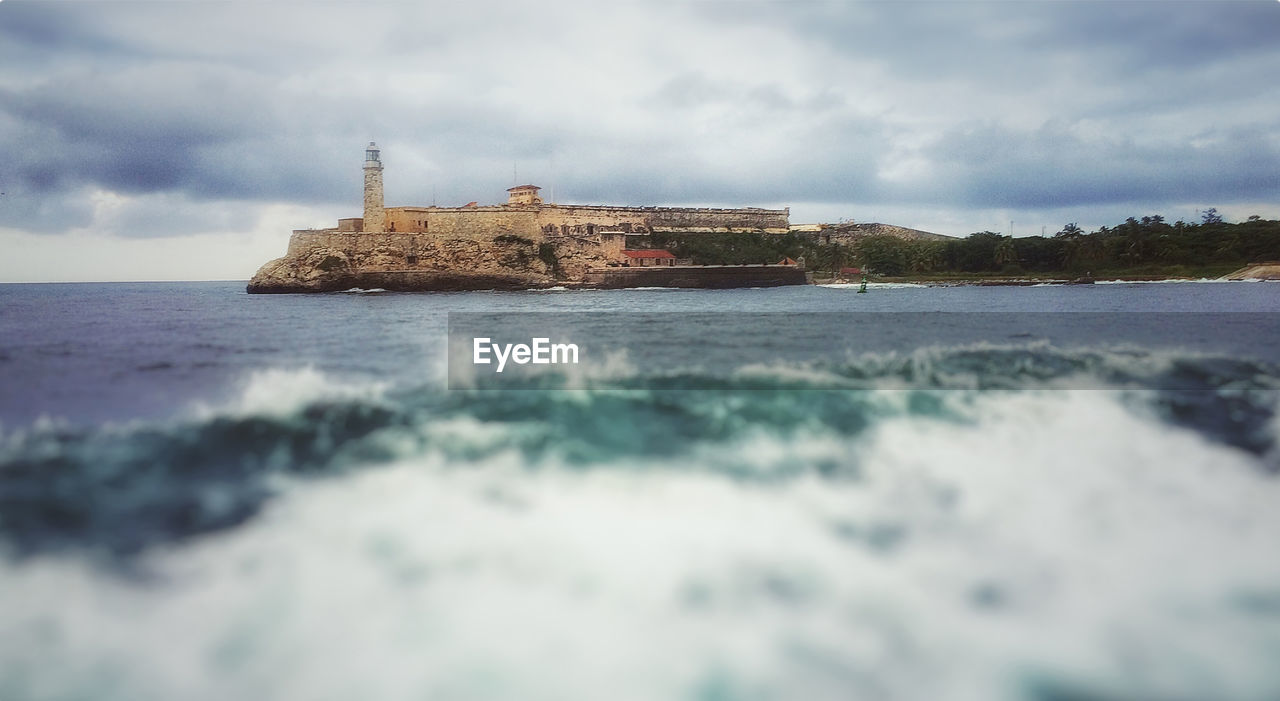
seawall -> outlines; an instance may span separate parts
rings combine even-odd
[[[679,266],[636,268],[608,268],[588,270],[584,275],[583,286],[604,289],[614,289],[644,287],[666,287],[719,289],[753,287],[767,287],[806,284],[808,280],[804,270],[795,266],[781,265],[742,265],[738,266]]]

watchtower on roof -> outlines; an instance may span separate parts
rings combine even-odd
[[[531,185],[521,185],[507,189],[509,196],[508,205],[522,205],[541,204],[542,200],[539,195],[540,187]]]

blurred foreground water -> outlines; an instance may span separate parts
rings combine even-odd
[[[0,699],[598,699],[1090,699],[1265,699],[1280,696],[1280,500],[1279,327],[1258,318],[1280,306],[1280,284],[1244,283],[1008,288],[820,288],[245,296],[240,283],[0,286]],[[735,335],[721,332],[657,364],[640,355],[577,370],[580,390],[445,389],[445,329],[449,312],[701,313],[928,312],[1035,312],[1073,338],[1082,312],[1114,314],[1118,327],[1137,313],[1187,314],[1119,345],[945,335],[926,347],[897,347],[892,335],[873,351],[850,353],[839,333],[804,341],[825,363],[783,361],[794,340],[778,337],[778,361],[705,378],[702,361],[734,345]],[[851,378],[871,389],[830,389]]]

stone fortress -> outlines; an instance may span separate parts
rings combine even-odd
[[[384,207],[381,150],[371,142],[364,153],[364,217],[340,219],[336,228],[293,231],[285,256],[265,264],[249,282],[249,292],[292,292],[345,290],[356,287],[401,290],[521,289],[565,284],[616,287],[650,284],[690,287],[795,284],[803,283],[803,271],[791,266],[679,266],[649,273],[649,280],[626,278],[613,269],[630,265],[637,258],[627,255],[627,237],[659,232],[786,233],[790,230],[789,209],[645,207],[558,204],[543,202],[536,185],[510,187],[505,204],[452,207]]]

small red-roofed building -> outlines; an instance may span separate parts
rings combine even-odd
[[[622,250],[627,267],[635,267],[672,266],[676,265],[676,256],[668,251],[660,249],[641,249],[637,250]]]

